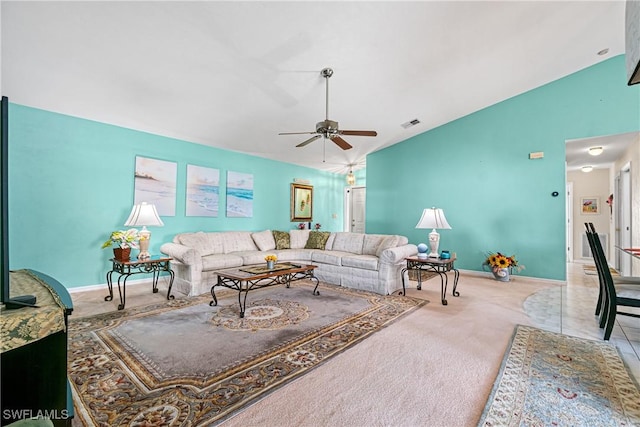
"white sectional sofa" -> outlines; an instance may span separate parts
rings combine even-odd
[[[404,259],[417,253],[417,245],[410,244],[405,236],[337,232],[331,233],[306,230],[291,230],[287,232],[265,230],[260,232],[237,231],[184,233],[176,235],[171,243],[161,245],[161,252],[173,258],[171,266],[175,273],[174,289],[191,296],[208,293],[217,280],[214,271],[225,268],[264,263],[264,257],[268,254],[275,254],[280,262],[288,261],[318,265],[314,275],[322,282],[370,291],[384,295],[390,294],[402,288],[401,270],[406,264]]]

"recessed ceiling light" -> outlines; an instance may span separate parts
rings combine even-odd
[[[581,168],[582,172],[583,172],[587,173],[592,171],[593,169],[593,167],[591,166],[584,166]]]
[[[593,156],[597,156],[603,153],[603,147],[601,146],[596,146],[588,149],[588,153]]]
[[[605,55],[610,51],[608,50],[610,49],[606,48],[604,49],[603,49],[597,52],[597,55],[601,56]]]

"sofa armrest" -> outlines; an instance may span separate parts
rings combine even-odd
[[[417,246],[413,244],[407,244],[400,246],[396,247],[387,249],[382,252],[380,258],[380,262],[390,264],[397,264],[402,262],[406,258],[418,254]]]
[[[202,258],[197,250],[180,244],[172,243],[163,243],[160,248],[161,252],[182,263],[186,265],[193,266],[200,270],[202,269]]]

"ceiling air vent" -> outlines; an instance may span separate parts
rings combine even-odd
[[[420,123],[421,122],[417,119],[412,119],[414,120],[411,120],[402,124],[401,126],[406,129],[416,125]]]

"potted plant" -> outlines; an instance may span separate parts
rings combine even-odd
[[[483,266],[489,266],[496,280],[503,281],[510,281],[510,276],[514,270],[518,272],[525,268],[525,266],[520,264],[514,255],[510,256],[506,256],[499,252],[488,253],[483,265]]]
[[[117,230],[112,232],[108,240],[102,244],[102,249],[115,245],[114,250],[114,256],[117,260],[124,261],[128,261],[130,257],[131,248],[137,248],[137,242],[140,239],[138,229],[133,228],[128,230]]]

